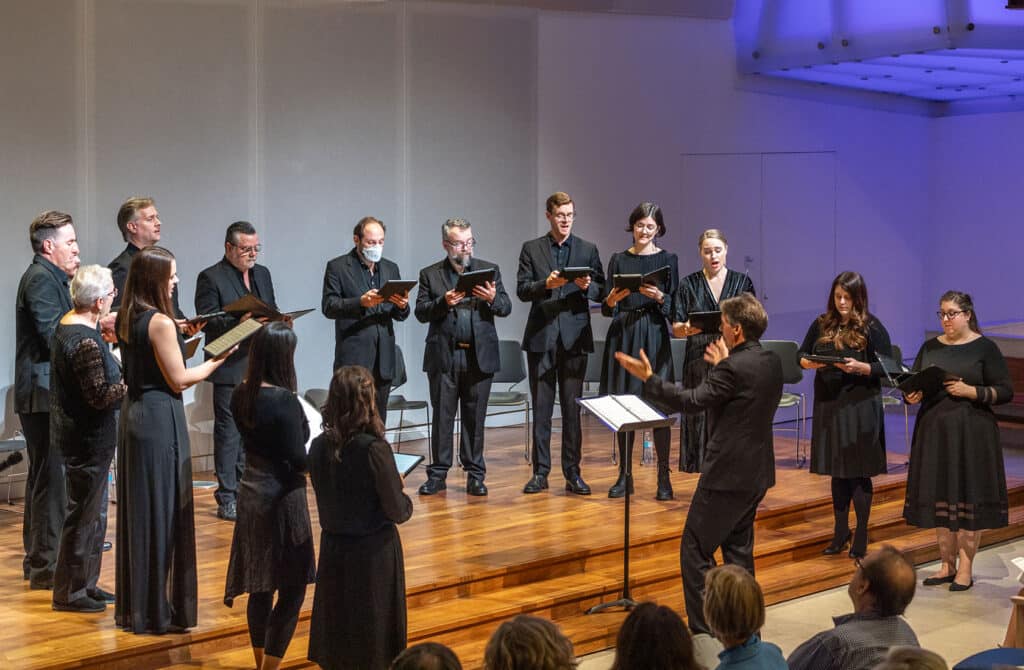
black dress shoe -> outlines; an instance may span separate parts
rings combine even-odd
[[[850,541],[853,534],[848,530],[842,539],[836,536],[835,535],[830,543],[821,553],[824,555],[835,555],[841,553],[846,547]]]
[[[565,487],[566,491],[579,495],[590,495],[592,491],[588,484],[584,481],[580,475],[576,475],[566,480]]]
[[[467,481],[467,494],[473,496],[485,496],[488,494],[488,490],[485,484],[480,479],[470,478]]]
[[[613,499],[622,498],[626,492],[626,478],[624,474],[620,473],[619,477],[615,483],[610,488],[608,492],[608,497]],[[629,492],[631,496],[635,493],[633,486],[629,486]]]
[[[447,489],[445,480],[437,477],[429,477],[420,487],[418,491],[420,495],[433,495]]]
[[[949,591],[954,592],[961,592],[966,591],[973,587],[974,582],[972,578],[969,584],[966,585],[958,583],[954,581],[949,585]]]
[[[934,586],[953,583],[955,579],[955,574],[951,574],[943,577],[930,577],[923,580],[922,584],[925,586]]]
[[[658,501],[665,501],[674,499],[674,494],[670,479],[670,469],[666,466],[664,467],[659,464],[657,483],[657,487],[655,499]]]
[[[237,506],[236,502],[232,501],[218,506],[217,517],[223,520],[235,522],[237,519]]]
[[[111,542],[109,541],[104,541],[102,545],[102,552],[106,552],[111,550],[113,546]]]
[[[31,590],[52,590],[54,587],[53,577],[48,578],[44,578],[32,579],[29,586]]]
[[[87,595],[94,600],[102,602],[111,603],[115,602],[115,594],[98,587],[87,591]]]
[[[98,613],[106,610],[106,602],[95,600],[87,596],[83,596],[69,603],[61,603],[54,601],[51,608],[56,611],[86,613]]]
[[[547,477],[546,475],[534,474],[524,487],[523,493],[528,494],[538,493],[549,488]]]

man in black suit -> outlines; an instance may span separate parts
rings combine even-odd
[[[228,227],[225,235],[224,256],[219,262],[205,269],[198,275],[194,304],[198,315],[220,312],[227,305],[250,294],[276,309],[276,302],[270,272],[266,267],[255,263],[261,248],[258,234],[252,224],[246,221],[237,221]],[[246,371],[248,347],[243,345],[207,378],[214,386],[214,462],[218,485],[215,495],[218,506],[217,517],[231,521],[237,520],[237,488],[244,469],[244,454],[231,409],[231,398],[235,386],[242,381]],[[227,314],[209,318],[204,329],[206,341],[210,343],[238,324],[246,315]]]
[[[524,488],[524,493],[537,493],[549,487],[547,479],[551,468],[550,438],[556,383],[558,388],[562,419],[561,468],[566,481],[566,490],[579,495],[588,495],[592,492],[580,474],[581,447],[580,410],[576,400],[581,396],[588,355],[593,349],[589,301],[600,301],[604,278],[599,252],[595,245],[572,234],[575,212],[573,200],[566,193],[556,192],[546,200],[546,217],[550,225],[550,232],[523,245],[520,256],[517,280],[517,295],[521,301],[532,303],[521,347],[527,352],[530,388],[533,401],[533,475]],[[560,271],[568,267],[588,267],[591,274],[570,281],[560,276]]]
[[[29,233],[34,256],[31,264],[21,277],[16,302],[15,410],[19,416],[30,460],[26,486],[23,525],[23,541],[26,555],[23,563],[24,575],[33,589],[52,589],[58,544],[67,504],[62,454],[51,445],[49,423],[50,340],[62,316],[73,308],[68,282],[80,265],[78,243],[71,215],[56,211],[40,213],[31,223]]]
[[[162,224],[153,197],[135,196],[129,198],[120,206],[117,216],[117,224],[124,240],[127,244],[125,249],[107,265],[112,272],[116,293],[109,317],[112,324],[121,303],[126,281],[132,258],[142,248],[156,244],[160,241]],[[180,322],[185,318],[179,306],[178,289],[176,284],[172,294],[172,303],[175,314]],[[183,323],[179,323],[180,328],[185,329]]]
[[[748,293],[721,302],[721,325],[723,337],[708,346],[704,358],[713,367],[707,379],[695,388],[682,389],[657,377],[643,352],[639,360],[618,351],[616,358],[630,373],[644,381],[644,396],[669,411],[708,412],[709,434],[705,459],[683,531],[680,559],[687,619],[693,633],[711,633],[703,616],[703,590],[705,573],[715,565],[714,552],[721,546],[725,563],[737,564],[754,574],[753,547],[753,524],[758,505],[775,480],[772,422],[783,388],[782,364],[777,355],[762,348],[758,340],[767,326],[767,314],[755,297]]]
[[[386,299],[379,294],[380,288],[389,280],[402,279],[397,264],[382,257],[386,228],[382,222],[372,217],[363,217],[353,229],[354,248],[350,252],[329,261],[325,271],[322,300],[322,313],[335,321],[335,346],[334,369],[347,365],[361,365],[370,370],[375,379],[377,408],[381,419],[386,425],[387,401],[396,370],[396,348],[393,322],[406,320],[409,315],[408,292],[393,295]]]
[[[502,284],[497,264],[473,258],[474,240],[470,223],[463,219],[449,219],[442,226],[442,244],[447,254],[446,258],[421,270],[415,311],[416,319],[429,325],[422,369],[428,373],[431,402],[433,408],[431,444],[432,462],[427,469],[428,479],[419,489],[421,495],[433,495],[446,488],[446,476],[452,464],[454,420],[457,408],[461,407],[460,461],[467,472],[467,494],[485,496],[484,431],[487,406],[493,376],[500,368],[499,343],[493,317],[506,317],[511,311],[511,302]],[[474,286],[470,294],[455,289],[459,278],[464,272],[494,269],[494,281]]]

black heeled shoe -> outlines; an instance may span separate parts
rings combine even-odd
[[[655,499],[658,501],[667,501],[674,499],[674,493],[670,479],[670,472],[668,467],[661,468],[659,465],[657,487]]]
[[[968,585],[958,583],[954,581],[950,583],[948,590],[952,592],[961,592],[966,591],[973,587],[974,583],[973,577]]]
[[[840,540],[838,537],[834,536],[831,542],[821,553],[824,555],[835,555],[841,553],[848,545],[852,537],[852,533],[848,530],[845,536]]]
[[[955,574],[950,574],[950,575],[939,577],[933,577],[925,578],[922,583],[925,586],[934,586],[953,583],[955,579]]]

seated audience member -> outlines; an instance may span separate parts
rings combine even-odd
[[[1004,639],[1001,645],[1003,647],[1024,647],[1024,622],[1020,621],[1017,604],[1015,602],[1012,607],[1011,614]],[[1015,597],[1011,599],[1024,597],[1024,588],[1022,588]]]
[[[757,669],[784,670],[788,667],[779,646],[761,641],[759,633],[765,622],[765,608],[763,594],[760,587],[752,575],[744,569],[735,565],[722,565],[708,572],[705,579],[704,617],[715,636],[722,642],[724,649],[719,655],[719,669]]]
[[[874,670],[948,670],[948,666],[942,657],[934,652],[917,647],[892,647],[885,658]]]
[[[565,637],[554,623],[538,617],[527,615],[520,615],[512,619],[504,622],[493,633],[486,647],[484,661],[484,670],[574,670],[577,666],[571,641]]]
[[[398,655],[392,663],[389,670],[462,670],[462,666],[454,652],[448,647],[443,644],[432,642],[426,642],[411,646]]]
[[[889,649],[896,646],[919,646],[916,635],[901,615],[913,598],[916,578],[914,567],[901,552],[890,545],[884,545],[864,558],[854,560],[857,567],[847,590],[854,606],[854,613],[834,618],[835,628],[819,633],[799,646],[787,659],[791,670],[870,670],[882,660]]]
[[[692,639],[681,617],[670,608],[647,602],[636,607],[623,622],[616,641],[615,657],[611,670],[701,670],[702,666],[695,661]]]

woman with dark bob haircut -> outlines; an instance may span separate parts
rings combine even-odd
[[[903,517],[911,527],[936,528],[941,564],[940,569],[922,582],[927,586],[948,585],[951,592],[966,591],[973,585],[973,561],[983,529],[996,529],[1008,526],[1008,497],[999,427],[991,406],[1008,402],[1013,398],[1012,382],[1006,361],[996,343],[982,335],[971,295],[949,290],[941,296],[937,314],[943,329],[942,334],[925,342],[918,352],[913,369],[919,371],[935,365],[951,375],[942,386],[928,393],[916,392],[905,395],[907,402],[920,405],[913,435]]]
[[[866,284],[859,273],[846,271],[841,273],[834,279],[826,301],[826,310],[810,326],[799,351],[801,367],[815,370],[810,469],[812,473],[830,475],[834,517],[834,530],[831,543],[821,552],[826,555],[838,554],[849,544],[849,557],[862,557],[866,554],[868,522],[873,494],[871,477],[887,472],[881,382],[886,373],[880,358],[892,356],[888,332],[879,320],[869,312]],[[824,355],[842,358],[842,363],[823,363],[809,360],[806,355]],[[856,513],[856,528],[852,535],[849,526],[849,512],[851,500]]]
[[[231,407],[245,453],[245,469],[238,490],[238,516],[233,535],[224,600],[228,607],[241,593],[248,593],[247,617],[251,642],[258,670],[277,670],[292,638],[308,584],[315,581],[314,547],[306,493],[306,442],[311,431],[296,393],[294,358],[297,339],[290,325],[280,321],[268,323],[254,334],[250,345],[246,376],[233,392]]]
[[[621,626],[617,639],[614,660],[610,670],[702,670],[695,659],[692,639],[680,616],[670,608],[646,601],[633,609]]]
[[[196,626],[198,595],[192,474],[189,434],[181,392],[208,377],[237,347],[191,368],[185,366],[184,341],[176,323],[171,297],[178,281],[174,256],[162,247],[149,246],[136,253],[132,260],[116,325],[127,392],[120,418],[117,460],[118,493],[115,624],[136,634],[178,632]]]
[[[318,572],[310,626],[309,658],[326,670],[346,668],[385,670],[407,644],[407,623],[403,550],[396,525],[407,521],[412,515],[412,502],[403,491],[403,484],[375,404],[376,393],[372,374],[363,366],[343,366],[335,372],[322,413],[324,433],[314,440],[309,451],[309,467],[322,527]]]
[[[503,622],[492,635],[486,647],[484,659],[484,670],[574,670],[577,666],[571,641],[565,637],[555,624],[545,619],[529,615],[519,615],[513,619]]]

